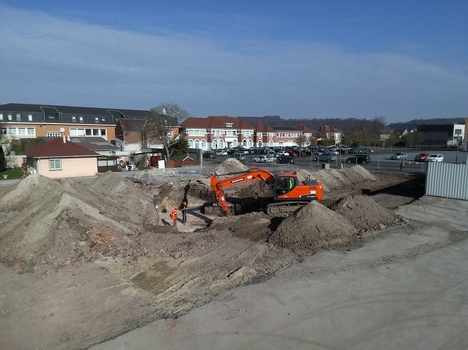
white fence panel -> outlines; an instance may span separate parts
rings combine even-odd
[[[449,198],[468,200],[468,164],[440,163],[428,163],[426,183],[426,195]]]

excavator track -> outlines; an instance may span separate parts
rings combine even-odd
[[[309,201],[285,201],[281,202],[274,202],[267,204],[266,209],[266,213],[269,215],[277,216],[286,217],[292,214],[300,208],[311,202]]]

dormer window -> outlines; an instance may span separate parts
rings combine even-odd
[[[233,127],[233,123],[225,123],[225,126],[231,128]]]

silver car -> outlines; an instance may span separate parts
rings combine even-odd
[[[398,153],[393,154],[390,159],[395,160],[407,160],[408,158],[408,157],[407,153],[401,152],[396,152]]]
[[[442,154],[431,154],[426,158],[426,162],[443,162],[444,158]]]

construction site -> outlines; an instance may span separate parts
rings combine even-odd
[[[370,173],[360,165],[343,169],[323,169],[312,172],[306,169],[295,169],[294,173],[301,182],[312,178],[323,184],[323,199],[310,201],[285,217],[269,215],[256,204],[272,190],[261,180],[225,187],[225,195],[231,211],[224,216],[213,194],[209,177],[158,179],[156,170],[144,170],[128,178],[109,172],[91,178],[57,180],[31,175],[14,185],[0,186],[0,330],[2,349],[89,349],[149,325],[156,321],[164,322],[168,333],[184,315],[213,301],[226,300],[238,288],[266,283],[277,275],[325,252],[344,254],[362,249],[371,241],[383,238],[393,229],[407,230],[408,220],[398,214],[398,208],[414,205],[424,194],[424,180],[412,176]],[[246,172],[250,169],[236,159],[230,158],[212,170],[221,179],[229,174]],[[183,224],[180,210],[176,220],[170,217],[173,207],[179,207],[184,198],[187,202],[187,221]]]

